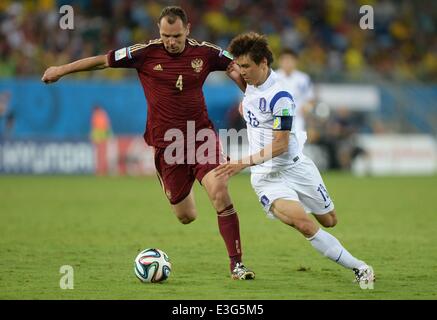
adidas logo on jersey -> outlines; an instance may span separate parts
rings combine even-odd
[[[162,64],[157,64],[153,69],[153,70],[158,71],[163,71],[163,69],[161,65]]]

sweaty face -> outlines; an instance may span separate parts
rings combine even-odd
[[[165,17],[160,20],[159,27],[160,36],[164,44],[166,50],[171,53],[180,53],[184,50],[185,46],[185,42],[187,37],[189,33],[189,28],[190,24],[187,24],[187,26],[184,26],[182,20],[179,18],[172,24],[169,23],[166,17]]]
[[[268,67],[266,59],[263,59],[258,65],[251,59],[249,55],[244,55],[236,58],[236,62],[239,66],[241,75],[246,82],[250,85],[254,85],[257,86],[262,83],[266,80],[269,68]]]

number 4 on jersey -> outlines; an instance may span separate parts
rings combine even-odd
[[[182,75],[179,75],[179,76],[176,83],[176,88],[178,88],[181,92],[183,89],[183,79]]]

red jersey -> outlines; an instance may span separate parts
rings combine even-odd
[[[146,129],[144,137],[147,144],[159,147],[165,147],[173,141],[164,141],[165,132],[170,129],[180,129],[186,138],[187,121],[195,121],[196,132],[204,128],[214,128],[208,116],[202,87],[209,73],[218,70],[224,71],[232,60],[228,54],[219,47],[205,42],[199,43],[193,39],[187,39],[184,51],[178,54],[172,54],[165,50],[162,40],[152,40],[147,44],[138,44],[117,50],[111,50],[108,54],[109,66],[115,68],[136,68],[144,91],[148,105]]]

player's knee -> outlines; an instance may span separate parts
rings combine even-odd
[[[337,216],[336,218],[335,214],[331,220],[331,223],[330,227],[332,227],[336,226],[338,221],[337,220]]]
[[[194,221],[195,219],[196,218],[183,217],[178,219],[180,220],[179,221],[183,224],[188,224]]]
[[[195,219],[195,217],[189,216],[184,216],[182,217],[178,217],[179,221],[183,224],[188,224],[194,221]]]
[[[177,216],[179,220],[182,224],[188,224],[192,222],[196,219],[197,215],[195,211],[188,211],[190,212],[185,212],[181,214],[178,214]]]
[[[337,218],[334,210],[330,212],[329,211],[327,218],[328,216],[328,218],[323,225],[325,227],[334,227],[337,223]]]

